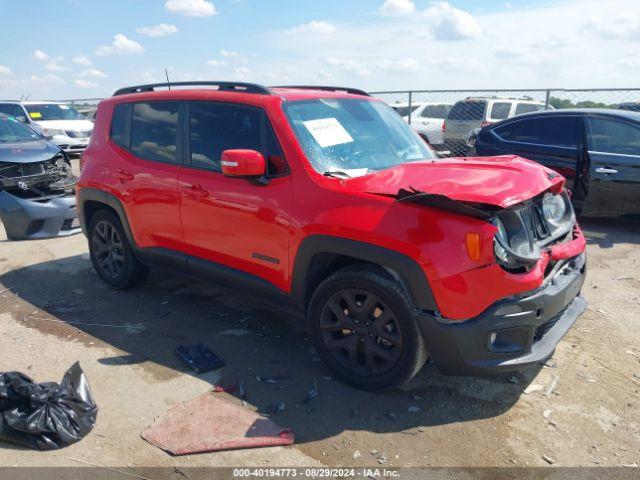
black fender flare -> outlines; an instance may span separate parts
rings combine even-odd
[[[117,197],[105,191],[93,188],[79,188],[76,195],[79,220],[84,234],[88,237],[88,224],[85,211],[85,202],[92,201],[103,204],[113,209],[118,215],[126,234],[130,244],[137,250],[137,245],[134,239],[123,205]]]
[[[387,270],[400,282],[412,301],[416,309],[433,312],[437,312],[437,305],[425,273],[415,260],[403,253],[373,244],[340,237],[325,235],[311,235],[303,239],[296,253],[292,275],[292,296],[296,308],[304,312],[307,303],[312,293],[307,290],[307,275],[314,257],[319,254],[331,254],[349,257],[379,265]]]

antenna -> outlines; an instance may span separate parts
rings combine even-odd
[[[168,72],[167,68],[165,66],[165,72],[168,88],[170,91],[171,89],[171,84],[169,79]]]

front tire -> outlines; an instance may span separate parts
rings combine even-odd
[[[422,335],[415,321],[411,304],[398,282],[381,269],[369,266],[352,266],[338,270],[323,281],[313,294],[308,311],[309,332],[318,354],[335,375],[347,383],[360,389],[375,391],[391,389],[407,382],[421,369],[427,358],[427,353]]]
[[[121,223],[115,214],[107,210],[100,210],[94,214],[90,222],[88,230],[90,256],[95,269],[101,279],[114,288],[122,290],[130,288],[141,280],[146,274],[148,270],[134,255]]]

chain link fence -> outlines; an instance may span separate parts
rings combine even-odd
[[[640,111],[640,88],[638,89],[549,89],[441,90],[385,91],[371,93],[384,100],[400,114],[440,156],[465,156],[468,151],[467,139],[475,130],[491,123],[518,115],[539,110],[575,108],[615,108]]]

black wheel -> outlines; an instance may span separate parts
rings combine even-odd
[[[339,270],[323,281],[313,294],[308,311],[308,318],[310,335],[318,353],[330,369],[345,382],[364,390],[384,390],[399,386],[408,381],[421,369],[427,358],[424,341],[413,316],[411,305],[400,285],[383,270],[368,266],[353,266]]]
[[[135,258],[119,219],[112,212],[105,210],[99,210],[92,218],[88,229],[89,237],[89,247],[91,260],[99,276],[107,283],[117,289],[126,289],[131,287],[145,276],[148,269]]]

